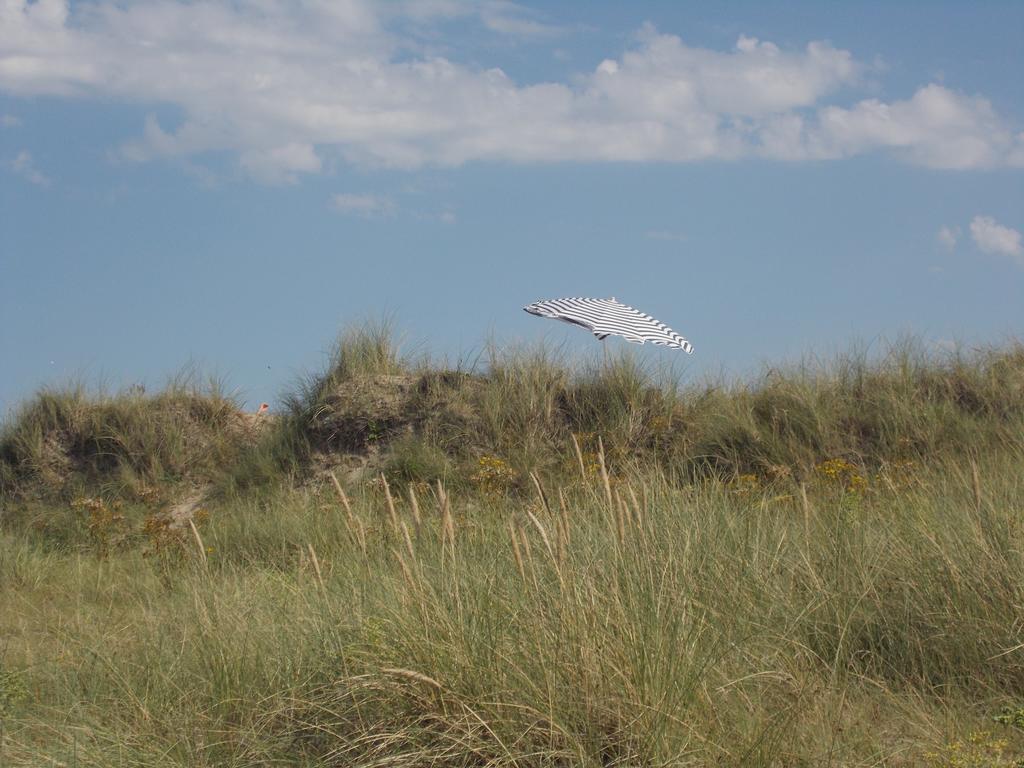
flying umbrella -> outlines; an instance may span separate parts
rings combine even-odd
[[[664,324],[647,315],[612,298],[602,299],[574,297],[570,298],[537,301],[525,307],[525,311],[536,316],[554,319],[586,328],[602,341],[609,335],[618,335],[632,343],[643,344],[647,342],[684,350],[688,354],[692,354],[693,348],[691,343]]]

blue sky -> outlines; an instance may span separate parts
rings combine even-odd
[[[586,333],[526,315],[520,308],[535,299],[571,295],[614,296],[662,319],[696,345],[686,375],[751,372],[761,364],[914,333],[933,345],[999,343],[1024,329],[1024,115],[1023,3],[628,3],[392,2],[76,2],[0,0],[0,413],[6,413],[41,385],[75,377],[116,387],[141,381],[155,387],[188,362],[223,377],[248,405],[275,399],[302,372],[318,369],[333,338],[345,325],[390,313],[412,347],[451,357],[471,357],[489,335],[506,344],[546,337],[582,354],[599,348]],[[657,360],[676,353],[644,350]]]

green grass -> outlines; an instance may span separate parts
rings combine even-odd
[[[823,461],[839,457],[865,469],[947,453],[997,451],[1018,441],[1024,417],[1024,347],[1019,345],[936,356],[910,340],[894,345],[875,361],[855,352],[826,362],[811,360],[746,381],[711,381],[681,385],[677,372],[651,367],[626,350],[600,359],[566,365],[564,350],[547,347],[488,349],[482,363],[452,370],[402,358],[388,329],[370,326],[342,336],[325,373],[308,377],[285,403],[284,415],[259,447],[230,469],[224,487],[242,489],[303,476],[319,453],[370,453],[380,457],[373,470],[394,470],[396,479],[415,479],[416,465],[423,466],[422,480],[436,479],[443,465],[451,480],[467,477],[480,456],[500,456],[526,478],[531,471],[558,479],[574,466],[573,437],[592,458],[600,436],[610,465],[656,467],[681,483],[709,475],[723,479],[742,474],[806,477]]]
[[[500,456],[525,476],[532,471],[561,476],[574,462],[570,448],[573,435],[593,455],[600,435],[610,464],[655,466],[682,482],[709,475],[724,478],[746,473],[768,478],[783,473],[805,478],[823,460],[839,457],[865,468],[952,452],[1000,450],[1004,444],[1017,442],[1024,417],[1024,348],[1019,345],[937,357],[913,342],[902,342],[874,361],[856,352],[825,363],[810,361],[745,382],[710,382],[682,386],[674,371],[649,368],[627,351],[596,361],[566,366],[562,349],[543,348],[491,350],[484,364],[465,370],[443,370],[394,362],[400,359],[392,347],[365,357],[389,360],[385,375],[376,368],[339,378],[337,365],[307,386],[305,396],[291,408],[290,432],[305,444],[329,450],[386,449],[395,438],[407,453],[410,436],[446,454],[457,466],[469,467],[482,455]],[[362,348],[350,338],[343,342],[337,357],[346,359],[346,344]],[[377,334],[370,341],[387,348],[388,336]]]
[[[163,390],[149,395],[140,387],[113,394],[102,392],[92,394],[80,382],[57,388],[45,388],[23,405],[0,431],[0,491],[11,494],[71,497],[87,489],[127,495],[153,484],[208,479],[238,458],[242,446],[253,439],[233,400],[215,380],[200,386],[195,375],[187,372],[173,378]]]
[[[77,755],[79,765],[379,765],[457,765],[922,764],[925,754],[980,730],[997,730],[1023,756],[1019,729],[994,723],[993,717],[1024,700],[1024,663],[1020,655],[1023,456],[1018,452],[979,466],[980,504],[970,467],[940,466],[893,478],[871,477],[864,492],[852,493],[824,474],[809,486],[807,507],[793,490],[710,480],[680,490],[656,476],[611,476],[612,507],[600,479],[544,489],[549,500],[563,496],[566,509],[546,509],[540,499],[486,502],[477,496],[453,497],[454,538],[443,539],[442,511],[433,495],[421,492],[419,527],[399,486],[396,531],[379,488],[351,489],[353,515],[350,519],[329,485],[236,499],[199,526],[206,560],[190,532],[161,554],[144,556],[145,540],[102,558],[85,551],[52,550],[41,535],[7,533],[0,541],[5,669],[21,686],[4,716],[7,763],[36,765]]]
[[[261,444],[235,448],[193,530],[160,524],[166,500],[126,496],[100,472],[80,476],[92,500],[23,494],[31,474],[5,493],[0,542],[0,765],[337,766],[1013,765],[1024,757],[1024,731],[1013,717],[1024,705],[1024,350],[1017,346],[936,360],[906,345],[873,362],[854,355],[825,366],[807,364],[745,383],[676,386],[668,372],[646,370],[630,356],[568,369],[551,349],[495,353],[480,369],[440,370],[402,360],[386,334],[346,338],[325,375],[311,378]],[[368,451],[373,470],[344,480],[345,500],[318,465],[324,452]],[[25,433],[24,414],[5,428],[4,440]]]

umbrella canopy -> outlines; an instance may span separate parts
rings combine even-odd
[[[538,301],[524,307],[525,311],[536,316],[554,319],[583,327],[591,331],[598,339],[603,340],[610,335],[618,335],[633,343],[642,344],[646,342],[684,350],[688,354],[692,354],[693,348],[691,343],[664,324],[647,315],[612,298],[602,299],[576,297],[570,298]]]

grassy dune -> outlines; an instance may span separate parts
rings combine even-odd
[[[461,766],[877,765],[1012,766],[1024,757],[1024,353],[1020,346],[937,360],[905,345],[873,364],[857,357],[778,372],[744,384],[679,387],[627,356],[573,371],[559,365],[552,349],[493,356],[480,370],[441,370],[399,358],[385,333],[370,331],[345,337],[326,372],[298,388],[280,417],[254,435],[206,409],[158,408],[162,395],[89,396],[48,391],[26,405],[0,435],[4,495],[0,541],[0,765]],[[164,513],[175,494],[198,483],[209,487],[207,501],[187,525],[172,526]],[[205,436],[176,443],[158,435],[188,428]],[[191,389],[188,396],[220,403],[218,394]],[[364,456],[357,472],[337,457]]]

